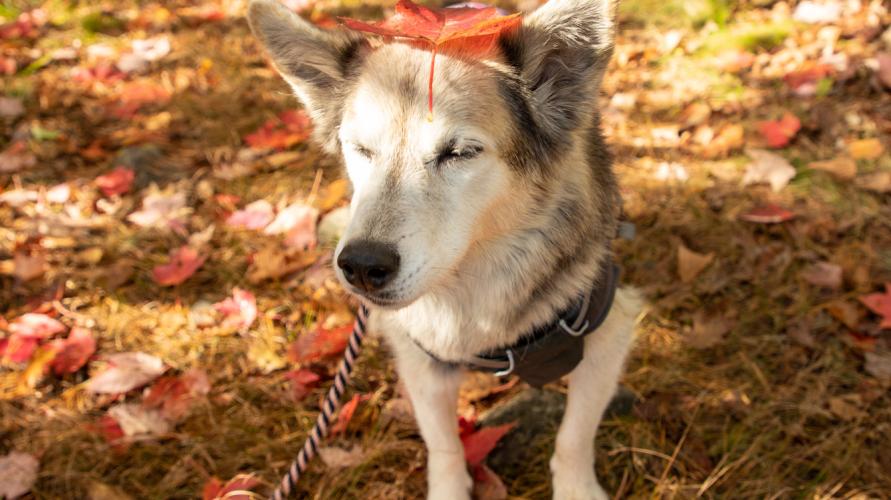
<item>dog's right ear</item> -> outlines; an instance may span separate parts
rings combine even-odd
[[[367,44],[365,39],[360,35],[342,30],[327,30],[321,29],[306,21],[276,0],[251,0],[248,12],[248,21],[253,32],[266,48],[279,72],[290,85],[307,110],[313,121],[315,137],[328,152],[337,152],[336,128],[342,99],[341,95],[349,69],[356,64]]]

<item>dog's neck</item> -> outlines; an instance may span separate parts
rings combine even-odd
[[[551,166],[549,184],[539,191],[535,206],[527,207],[523,216],[524,224],[473,246],[456,270],[442,283],[407,307],[387,314],[400,323],[421,346],[445,360],[456,361],[496,347],[510,345],[537,326],[550,322],[576,298],[595,283],[604,260],[610,258],[609,243],[615,233],[620,200],[607,153],[598,130],[591,130],[574,155],[567,155],[565,164]]]

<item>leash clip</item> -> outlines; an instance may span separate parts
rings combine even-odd
[[[512,349],[506,349],[505,351],[508,359],[509,365],[505,370],[499,370],[493,374],[500,377],[508,375],[514,371],[515,365],[514,355]]]
[[[573,330],[565,321],[565,319],[560,319],[559,326],[570,335],[576,337],[582,336],[586,332],[590,322],[586,319],[583,325],[582,324],[578,330]]]

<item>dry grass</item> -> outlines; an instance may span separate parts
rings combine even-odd
[[[643,289],[651,303],[623,383],[639,397],[632,414],[606,421],[599,434],[597,470],[605,488],[623,498],[890,498],[891,483],[891,401],[887,387],[863,371],[862,349],[824,308],[832,299],[851,301],[891,278],[891,202],[802,167],[792,185],[777,195],[762,187],[740,188],[737,175],[746,161],[737,150],[727,162],[709,162],[682,148],[652,146],[647,139],[652,125],[677,123],[684,101],[672,104],[643,104],[606,125],[617,155],[628,217],[637,226],[637,238],[617,244],[625,281]],[[116,450],[90,428],[112,401],[86,394],[81,384],[89,374],[45,381],[31,394],[0,400],[0,453],[25,449],[41,458],[40,477],[31,495],[36,498],[83,498],[94,482],[117,486],[135,498],[195,498],[210,475],[228,478],[240,472],[255,472],[267,487],[276,482],[312,425],[323,388],[294,405],[280,370],[263,370],[256,359],[282,364],[285,344],[311,327],[318,316],[346,306],[333,282],[316,291],[303,285],[301,274],[260,285],[246,282],[247,256],[270,243],[268,238],[218,227],[209,245],[213,255],[193,279],[171,290],[152,283],[149,271],[182,241],[175,235],[137,228],[119,221],[73,234],[74,242],[50,253],[51,273],[38,283],[20,284],[0,275],[0,307],[8,318],[55,283],[63,285],[65,307],[95,320],[100,353],[141,350],[160,356],[173,370],[199,366],[209,371],[214,390],[171,434]],[[150,76],[161,81],[189,80],[166,107],[173,115],[170,128],[146,142],[157,145],[163,158],[145,179],[189,191],[193,229],[219,222],[220,214],[196,189],[202,181],[216,193],[236,194],[247,200],[307,196],[318,169],[323,172],[323,186],[339,176],[338,167],[310,148],[294,166],[266,169],[230,182],[212,177],[212,154],[232,155],[244,134],[295,102],[265,63],[242,18],[207,24],[176,23],[169,33],[175,50]],[[421,498],[424,491],[424,449],[414,425],[385,417],[383,407],[397,394],[395,374],[384,350],[372,342],[365,348],[355,377],[357,390],[372,395],[334,445],[361,446],[369,452],[360,466],[332,471],[316,462],[299,487],[311,498]],[[64,134],[74,147],[70,153],[45,144],[39,165],[15,179],[25,185],[84,182],[109,169],[113,160],[87,161],[76,154],[96,138],[125,137],[108,141],[109,149],[125,146],[134,125],[97,117],[104,96],[87,95],[64,77],[67,67],[55,64],[29,77],[5,77],[5,87],[27,97],[29,118]],[[711,121],[751,123],[790,108],[803,117],[813,113],[856,113],[875,126],[827,134],[808,127],[787,155],[799,165],[831,155],[839,136],[877,135],[887,142],[891,98],[857,82],[841,84],[829,99],[788,101],[771,81],[730,78],[730,84],[691,91],[689,99],[705,99],[718,109]],[[670,74],[673,59],[681,58],[689,82],[715,75],[706,60],[693,56],[649,57],[659,42],[656,29],[629,22],[616,44],[629,62],[613,66],[604,84],[607,96],[623,91],[646,103],[647,93],[684,86]],[[260,323],[245,336],[194,327],[189,318],[191,304],[225,298],[232,286],[248,287],[258,296]],[[547,467],[550,435],[535,441],[539,459],[503,476],[513,498],[549,498]],[[733,318],[733,327],[715,347],[695,350],[686,340],[694,313],[702,309]],[[800,271],[814,259],[830,259],[844,267],[846,283],[837,293],[816,289],[800,279]],[[798,220],[773,227],[740,222],[736,215],[765,200],[782,203],[800,213]],[[680,283],[674,266],[678,241],[700,253],[713,252],[716,259],[693,284]],[[0,206],[1,260],[8,257],[17,234],[30,231],[9,207]],[[682,162],[691,177],[685,184],[653,180],[653,166],[664,161]],[[74,21],[42,37],[39,47],[58,47],[84,34]],[[17,385],[19,367],[0,368],[0,391]],[[104,256],[96,266],[78,261],[79,251],[101,247]],[[87,39],[118,44],[139,33],[120,35],[90,34]],[[886,157],[861,163],[862,170],[891,169]],[[132,268],[132,278],[118,288],[108,287],[109,279]],[[480,411],[508,397],[501,395],[472,403]],[[86,4],[70,12],[73,20],[98,10]],[[814,340],[805,346],[789,333],[807,331]],[[854,410],[841,414],[830,402],[840,398]]]

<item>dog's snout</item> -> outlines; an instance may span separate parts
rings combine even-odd
[[[354,286],[367,292],[371,292],[381,289],[395,277],[399,269],[400,257],[395,248],[391,245],[379,242],[367,240],[359,240],[348,243],[342,250],[337,260],[337,264],[347,281]]]

